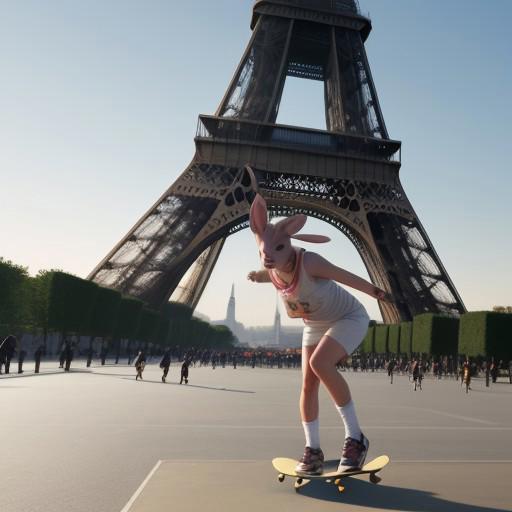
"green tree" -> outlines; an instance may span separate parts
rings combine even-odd
[[[213,325],[215,326],[210,326],[212,343],[217,349],[228,350],[232,349],[234,347],[236,339],[234,335],[230,329],[226,326],[222,325]]]
[[[4,325],[6,330],[14,330],[19,329],[23,326],[31,323],[30,287],[28,269],[21,266],[0,258],[0,325]]]

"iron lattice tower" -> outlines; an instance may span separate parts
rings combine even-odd
[[[465,307],[405,193],[399,179],[401,142],[389,138],[363,44],[371,31],[371,20],[361,14],[356,0],[256,0],[251,23],[252,36],[231,82],[214,116],[200,115],[195,139],[196,153],[190,165],[88,277],[100,284],[140,298],[157,308],[170,299],[196,306],[228,236],[248,226],[248,211],[255,192],[262,193],[274,217],[301,213],[321,219],[333,225],[349,238],[359,253],[374,284],[389,291],[395,298],[395,304],[380,303],[384,322],[399,322],[424,312],[440,312],[455,316],[465,312]],[[287,75],[324,82],[326,131],[275,124]]]

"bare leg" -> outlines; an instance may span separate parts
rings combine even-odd
[[[302,370],[303,378],[300,399],[300,411],[302,422],[310,422],[316,420],[319,415],[319,396],[318,398],[320,380],[319,379],[311,367],[310,362],[311,357],[317,347],[317,345],[304,347],[302,353]]]
[[[352,399],[348,385],[343,377],[337,370],[336,365],[340,360],[345,360],[348,356],[343,347],[335,340],[328,336],[323,336],[310,359],[309,364],[313,371],[325,386],[338,407],[343,407]]]

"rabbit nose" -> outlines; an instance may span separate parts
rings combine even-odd
[[[273,259],[270,254],[264,251],[263,250],[261,254],[262,256],[262,257],[265,262],[269,262],[273,261]]]

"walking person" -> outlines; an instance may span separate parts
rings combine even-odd
[[[172,350],[168,349],[164,352],[162,359],[160,363],[160,368],[163,369],[163,374],[161,379],[163,383],[165,383],[169,370],[171,363],[171,351]]]
[[[323,470],[324,455],[320,447],[319,414],[319,388],[321,383],[327,388],[342,419],[345,429],[345,439],[338,468],[340,472],[363,467],[370,443],[361,430],[348,384],[335,366],[358,348],[368,329],[369,317],[361,303],[337,283],[352,287],[381,300],[388,300],[387,293],[364,280],[334,265],[319,255],[291,245],[291,237],[299,240],[316,243],[328,242],[329,238],[318,235],[297,235],[307,220],[306,215],[295,215],[280,221],[274,225],[268,222],[266,203],[258,194],[252,204],[250,212],[250,226],[255,236],[264,270],[249,272],[248,279],[258,283],[271,282],[277,290],[283,301],[289,317],[302,319],[305,325],[302,342],[303,375],[300,402],[300,410],[306,441],[304,453],[296,468],[297,473],[307,475],[320,474]]]
[[[490,373],[492,381],[492,383],[496,383],[497,381],[499,371],[498,370],[498,366],[495,361],[493,356],[490,369]]]
[[[393,384],[393,376],[395,365],[395,361],[392,357],[388,363],[388,375],[390,378],[390,383]]]
[[[181,370],[181,375],[180,384],[182,384],[184,380],[186,385],[187,383],[188,385],[189,368],[190,362],[188,359],[185,359],[182,365]]]
[[[421,360],[417,361],[419,360],[414,359],[412,365],[411,369],[414,385],[414,391],[416,391],[418,387],[421,391],[422,390],[423,368]]]
[[[59,357],[59,368],[64,368],[64,365],[66,357],[66,351],[67,341],[65,337],[64,338]]]
[[[41,344],[36,350],[34,354],[35,366],[35,372],[36,374],[40,372],[40,365],[42,356],[44,352],[44,346]]]
[[[13,335],[10,335],[3,339],[3,340],[0,344],[0,374],[2,374],[2,367],[6,365],[7,349],[11,342],[10,339]],[[8,371],[5,372],[8,373]]]
[[[142,374],[145,368],[146,362],[146,357],[144,351],[139,351],[134,363],[136,371],[136,380],[140,379],[143,380],[143,378]]]
[[[18,374],[22,374],[23,372],[23,365],[27,352],[24,350],[20,348],[19,354],[18,357]]]
[[[65,346],[64,353],[65,365],[64,370],[67,372],[71,371],[70,370],[70,366],[74,356],[74,346],[73,342],[69,341],[67,341]]]
[[[15,335],[9,335],[4,341],[2,345],[3,346],[4,354],[5,374],[10,374],[10,364],[13,357],[16,351],[17,339]]]
[[[467,358],[464,362],[463,367],[463,382],[465,385],[466,393],[468,393],[470,389],[471,390],[470,386],[471,380],[471,367],[470,363],[468,359]]]

